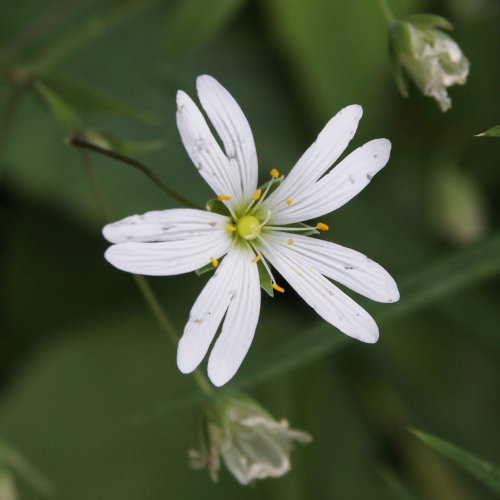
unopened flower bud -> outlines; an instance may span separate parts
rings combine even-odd
[[[202,446],[200,451],[194,450],[189,451],[192,468],[208,468],[213,479],[217,480],[221,457],[228,469],[239,482],[246,485],[257,479],[282,476],[291,469],[290,456],[294,442],[311,443],[312,437],[306,432],[290,429],[287,420],[277,421],[259,405],[251,399],[238,395],[219,397],[205,412],[203,426]]]
[[[394,22],[390,28],[390,43],[391,53],[396,73],[396,80],[403,95],[407,97],[407,78],[411,78],[423,94],[434,98],[439,104],[441,111],[447,111],[451,106],[451,101],[447,93],[447,88],[453,85],[465,83],[469,70],[469,61],[463,54],[457,43],[441,29],[451,30],[452,26],[447,20],[438,16],[421,14],[405,17]]]

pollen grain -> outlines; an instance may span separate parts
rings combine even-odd
[[[211,257],[209,258],[213,266],[213,267],[217,267],[219,265],[219,261],[213,257]]]
[[[279,172],[276,168],[274,168],[270,171],[270,175],[275,178],[279,177],[280,173]]]
[[[329,226],[327,224],[319,222],[318,224],[317,222],[316,228],[320,230],[325,231],[329,230]]]
[[[220,201],[228,201],[232,199],[232,197],[228,195],[220,195],[216,198]]]
[[[273,289],[281,293],[284,293],[285,291],[285,289],[284,288],[280,286],[275,283],[273,283],[272,286]]]

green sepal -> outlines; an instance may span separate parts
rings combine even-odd
[[[82,123],[77,113],[70,104],[56,92],[45,84],[37,80],[34,84],[34,88],[47,106],[54,118],[66,129],[73,131],[78,129],[81,127]]]
[[[204,266],[194,271],[199,276],[211,271],[213,271],[217,268],[211,263],[209,263]]]
[[[160,149],[164,147],[164,143],[162,140],[140,141],[133,141],[121,139],[103,132],[92,130],[88,130],[83,134],[83,138],[90,143],[102,148],[124,155],[129,155],[152,152]]]
[[[262,288],[269,296],[274,297],[274,290],[272,287],[272,279],[269,273],[264,265],[260,259],[257,263],[258,270],[261,289]]]
[[[432,29],[439,28],[450,31],[453,30],[453,25],[446,19],[440,16],[429,14],[414,14],[400,18],[400,22],[401,21],[407,22],[412,24],[416,27],[426,29]]]
[[[391,55],[397,61],[397,54],[406,55],[412,58],[415,56],[414,51],[414,44],[416,27],[407,22],[399,20],[393,23],[389,29],[390,49]]]
[[[206,209],[211,212],[226,216],[231,216],[231,215],[228,209],[224,203],[216,198],[212,199],[210,199],[206,204]]]
[[[496,137],[500,137],[500,125],[498,125],[496,126],[491,128],[481,133],[475,135],[476,137],[487,136]]]

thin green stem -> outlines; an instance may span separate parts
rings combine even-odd
[[[388,25],[389,25],[393,24],[395,20],[395,16],[393,14],[391,9],[390,8],[387,0],[379,0],[379,4],[380,6],[385,19],[386,19]]]
[[[179,337],[176,332],[175,328],[167,315],[163,309],[157,297],[149,283],[145,277],[141,275],[132,274],[132,278],[150,310],[162,329],[175,347],[177,345]],[[105,221],[110,221],[109,211],[106,205],[104,198],[89,152],[84,150],[82,156],[86,172],[89,178],[89,182],[101,215]],[[204,394],[209,395],[213,392],[213,388],[203,374],[197,369],[192,373],[199,387]]]
[[[66,140],[68,143],[73,146],[90,150],[112,158],[121,162],[129,165],[139,170],[143,173],[170,197],[180,203],[189,208],[201,209],[202,208],[178,194],[159,178],[152,170],[142,163],[138,161],[123,155],[95,145],[82,138],[77,136],[73,136]]]
[[[0,178],[2,177],[5,170],[4,163],[4,157],[8,139],[12,130],[15,119],[20,105],[23,89],[19,87],[14,87],[8,100],[6,109],[0,124]]]

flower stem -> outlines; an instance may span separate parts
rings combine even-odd
[[[174,346],[178,344],[178,337],[175,328],[167,315],[163,309],[156,295],[146,278],[142,275],[132,274],[132,277],[137,287],[150,310],[153,315]],[[90,155],[87,151],[83,151],[82,157],[89,182],[101,215],[105,221],[110,221],[110,216],[109,211],[105,203],[104,198]],[[209,395],[213,392],[213,388],[203,374],[197,369],[192,373],[199,387],[204,394]]]
[[[390,8],[387,0],[379,0],[379,4],[380,6],[385,19],[386,19],[388,25],[390,25],[395,22],[395,17],[392,12]]]
[[[134,167],[142,172],[169,196],[178,202],[189,208],[201,209],[202,208],[178,194],[160,179],[152,170],[142,163],[136,160],[123,155],[98,146],[89,142],[82,138],[77,136],[72,136],[66,140],[69,145],[90,150],[112,158],[126,164]]]
[[[22,93],[22,88],[18,87],[14,87],[7,103],[7,106],[3,118],[0,123],[0,179],[3,175],[5,170],[4,164],[4,157],[8,138],[12,129],[19,107],[21,100]]]

